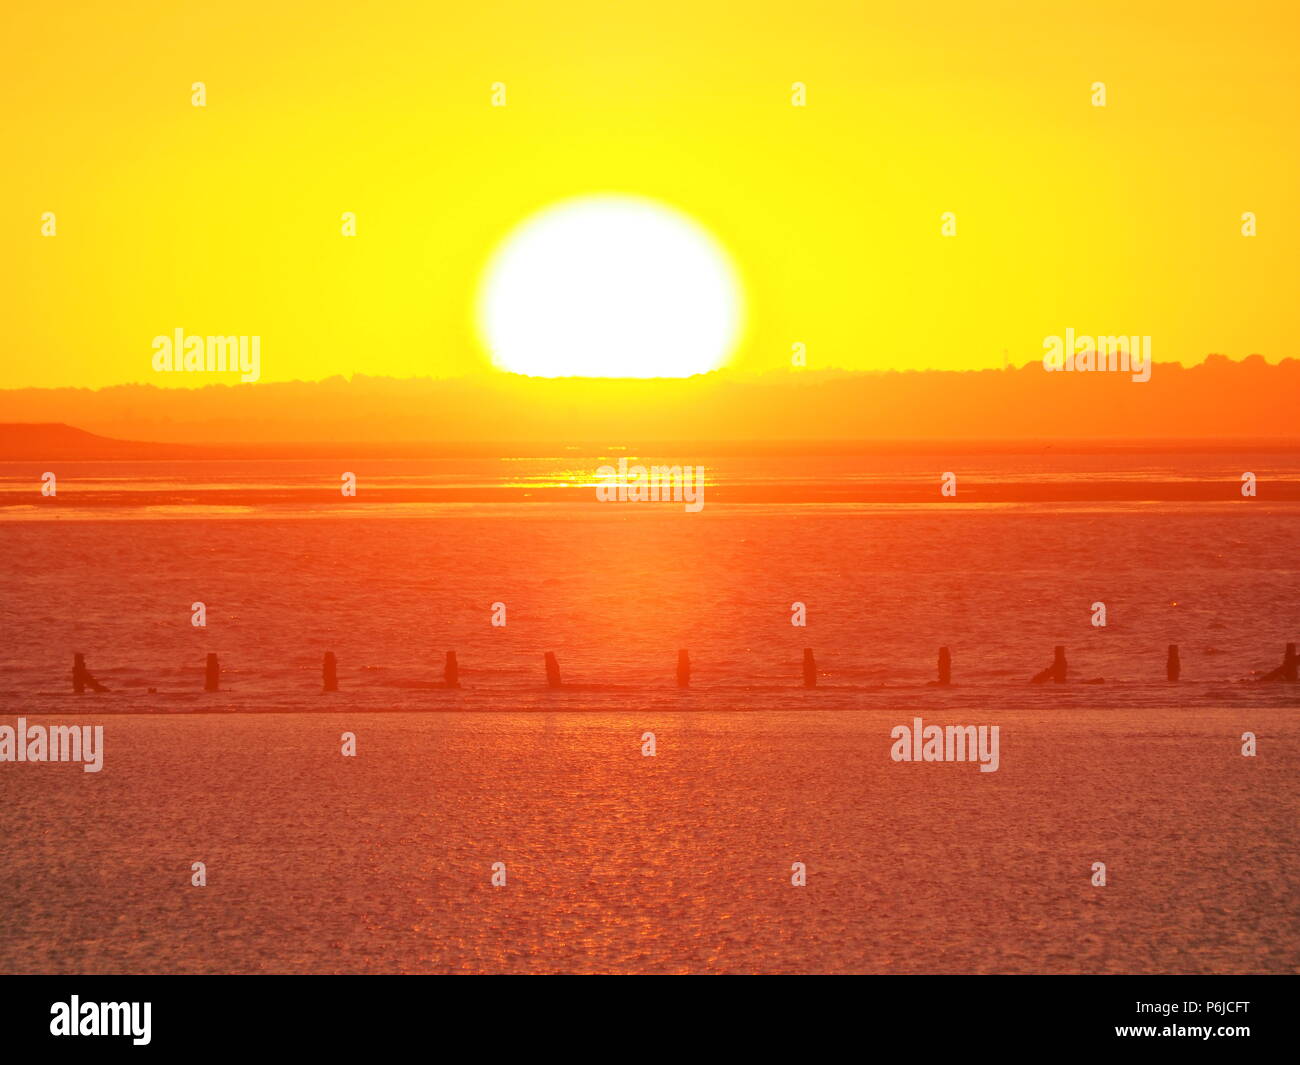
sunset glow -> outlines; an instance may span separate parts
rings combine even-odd
[[[439,984],[364,980],[367,975],[871,975],[862,1007],[801,1009],[781,981],[776,1009],[695,1011],[727,1044],[750,1027],[770,1046],[838,1045],[828,1012],[857,1040],[953,1055],[1230,1044],[1233,1060],[1273,1060],[1263,1041],[1293,1039],[1290,999],[1253,981],[1300,971],[1300,265],[1299,4],[1219,0],[703,2],[699,0],[337,4],[88,0],[8,10],[0,274],[7,310],[0,392],[0,970],[24,982],[0,1001],[0,1042],[15,1062],[64,1046],[152,1045],[175,1057],[228,1037],[223,1055],[388,1057],[434,1034],[481,1043],[483,1014],[537,1051],[561,1026],[603,1049],[605,1028],[670,1038],[697,1018],[671,1005],[531,1000],[521,1012],[491,984],[468,1011]]]
[[[489,266],[479,308],[480,324],[487,345],[500,369],[533,376],[643,377],[684,377],[718,368],[735,342],[741,316],[739,288],[726,258],[708,234],[685,217],[651,201],[621,196],[585,197],[555,206],[528,220],[510,237]]]

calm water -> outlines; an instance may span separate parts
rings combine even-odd
[[[112,710],[407,708],[481,709],[670,707],[784,709],[795,707],[1285,705],[1300,704],[1293,686],[1255,685],[1248,678],[1279,663],[1284,643],[1300,636],[1300,508],[1254,501],[1239,504],[891,507],[712,505],[697,514],[652,504],[425,507],[423,517],[0,521],[6,592],[0,611],[0,699],[28,710],[91,706]],[[1050,662],[1054,644],[1065,644],[1074,679],[1106,683],[1031,688],[1023,682]],[[93,702],[68,694],[74,650],[114,692]],[[583,689],[552,694],[542,687],[542,653],[556,652],[565,678]],[[464,692],[429,691],[451,649],[459,655]],[[952,647],[955,687],[948,692],[928,688],[940,645]],[[219,653],[226,690],[217,698],[200,694],[206,652]],[[322,700],[319,665],[326,649],[338,655],[341,694]],[[693,655],[694,688],[683,696],[671,685],[679,647]],[[816,650],[822,689],[798,691],[803,647]],[[1181,647],[1184,681],[1172,691],[1165,681],[1166,647]],[[192,603],[206,604],[207,628],[190,625]],[[1091,625],[1093,602],[1106,603],[1107,627]],[[795,602],[807,605],[807,628],[790,625]],[[492,603],[505,603],[506,627],[492,627]]]
[[[1032,711],[990,706],[966,720],[1001,723],[1002,768],[984,775],[969,764],[895,764],[888,759],[890,728],[909,719],[883,711],[666,714],[650,710],[583,714],[338,714],[114,718],[107,720],[105,769],[96,776],[69,765],[7,766],[0,772],[1,966],[7,971],[476,972],[480,971],[1295,972],[1300,965],[1297,715],[1285,710]],[[1240,757],[1237,738],[1245,728],[1259,733],[1260,756]],[[341,730],[357,732],[358,757],[339,756]],[[208,887],[189,886],[191,862],[207,863]],[[807,863],[807,887],[789,885],[793,861]],[[1090,886],[1092,862],[1107,863],[1108,886]],[[658,755],[640,755],[643,731],[656,732]],[[506,862],[507,886],[490,886],[492,863]]]
[[[935,503],[942,472],[955,473],[962,503],[1165,502],[1240,502],[1241,473],[1252,471],[1260,481],[1259,502],[1300,502],[1300,449],[1272,449],[1245,445],[1212,451],[1154,450],[1117,444],[1083,449],[1048,443],[1031,450],[980,450],[934,445],[904,451],[882,445],[810,446],[806,453],[789,453],[790,445],[732,445],[722,451],[666,444],[653,453],[621,447],[599,450],[560,446],[549,452],[498,458],[467,454],[420,458],[375,457],[340,443],[335,455],[292,459],[0,462],[0,521],[85,516],[84,510],[128,516],[190,516],[219,507],[228,515],[316,513],[322,506],[345,512],[438,503],[590,502],[604,464],[702,466],[707,500],[716,503]],[[345,502],[338,491],[343,471],[357,475],[358,495]],[[40,496],[41,477],[47,470],[58,475],[58,495],[52,499]]]
[[[122,505],[6,515],[0,522],[0,723],[88,720],[106,725],[105,770],[0,763],[0,966],[13,971],[1297,971],[1300,967],[1299,691],[1251,681],[1300,636],[1300,506],[1272,501],[867,505],[711,503],[698,515],[670,506],[579,503],[385,506],[304,518],[301,504],[219,506],[191,479],[189,500],[160,512]],[[893,764],[889,730],[919,714],[928,723],[1000,726],[1001,770],[981,775],[972,764]],[[78,698],[68,693],[74,650],[113,692]],[[1059,642],[1077,683],[1029,687]],[[446,650],[458,651],[463,690],[436,690]],[[939,645],[952,647],[954,687],[931,688]],[[201,693],[204,654],[221,655],[223,692]],[[340,693],[319,694],[323,651],[338,654]],[[542,653],[556,652],[569,688],[543,688]],[[816,649],[821,687],[799,688],[802,648]],[[678,647],[692,651],[692,689],[672,685]],[[1163,680],[1167,644],[1182,647],[1183,683]],[[209,887],[190,888],[190,862],[208,863]],[[340,757],[341,732],[357,733],[359,758]],[[1259,757],[1239,755],[1243,731],[1259,735]],[[1090,886],[1091,862],[1107,862],[1109,886]],[[793,861],[808,863],[808,887],[789,885]],[[807,604],[807,628],[790,626],[793,602]],[[207,604],[207,628],[189,624],[194,601]],[[641,757],[644,731],[656,732],[659,755]],[[488,882],[495,861],[507,863],[506,888]],[[1107,604],[1108,626],[1089,624],[1096,601]],[[495,602],[506,603],[507,626],[490,625]]]

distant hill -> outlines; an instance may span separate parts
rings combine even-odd
[[[93,460],[144,459],[175,456],[178,445],[121,440],[102,436],[60,423],[0,423],[0,460],[17,461],[64,460]]]
[[[312,453],[321,454],[333,443],[368,444],[390,453],[458,441],[488,452],[503,445],[662,441],[734,442],[809,441],[1018,441],[1048,444],[1065,440],[1154,442],[1179,440],[1300,441],[1300,361],[1289,358],[1273,365],[1256,354],[1239,361],[1213,354],[1196,366],[1157,362],[1145,383],[1120,373],[1046,372],[1041,363],[978,371],[857,372],[795,369],[756,374],[726,370],[685,380],[535,379],[500,373],[455,379],[352,377],[317,381],[173,388],[136,384],[105,388],[0,390],[0,422],[39,421],[41,425],[5,428],[0,455],[51,457],[51,447],[84,457],[174,457],[240,453],[253,444],[315,443]]]

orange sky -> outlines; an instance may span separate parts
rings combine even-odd
[[[2,386],[207,385],[210,379],[153,373],[151,338],[171,332],[261,336],[261,380],[320,379],[334,374],[461,375],[490,365],[472,318],[484,267],[507,233],[536,211],[567,197],[609,190],[661,201],[702,225],[737,267],[747,321],[733,364],[747,370],[788,365],[793,343],[805,343],[809,368],[975,368],[1036,360],[1048,334],[1149,334],[1156,360],[1196,362],[1212,351],[1277,360],[1295,354],[1299,167],[1297,9],[1291,4],[1104,2],[1081,4],[922,2],[723,5],[697,1],[292,6],[230,0],[217,4],[26,5],[9,12],[0,85],[7,163],[0,177],[0,280],[9,298]],[[792,83],[807,85],[807,107],[791,107]],[[341,235],[343,211],[357,213],[357,236]],[[191,85],[205,82],[206,107],[191,106]],[[1241,235],[1245,211],[1257,215],[1258,236]],[[944,211],[956,214],[956,236],[941,235]],[[506,107],[492,107],[492,84],[505,85]],[[1106,107],[1092,106],[1096,81],[1106,83]],[[43,213],[55,214],[56,236],[42,236]]]

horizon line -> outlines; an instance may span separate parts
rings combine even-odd
[[[837,377],[936,376],[944,377],[1031,371],[1042,366],[1042,359],[1035,358],[1019,364],[1007,362],[1000,366],[957,368],[925,367],[848,368],[839,366],[801,367],[788,366],[750,367],[727,365],[691,375],[646,377],[561,375],[541,376],[516,373],[487,365],[451,375],[396,375],[353,370],[349,373],[337,372],[321,377],[222,381],[206,379],[223,371],[205,371],[179,376],[201,378],[193,384],[164,384],[154,380],[134,379],[99,385],[54,384],[0,385],[0,393],[47,391],[101,392],[124,388],[147,388],[159,391],[198,391],[210,388],[301,385],[364,381],[405,383],[576,382],[611,385],[665,384],[701,381],[754,380],[791,376],[823,378]],[[1300,355],[1285,355],[1273,360],[1257,351],[1239,357],[1211,351],[1195,362],[1152,360],[1152,367],[1164,367],[1168,370],[1193,371],[1208,368],[1242,367],[1279,369],[1300,361]]]

